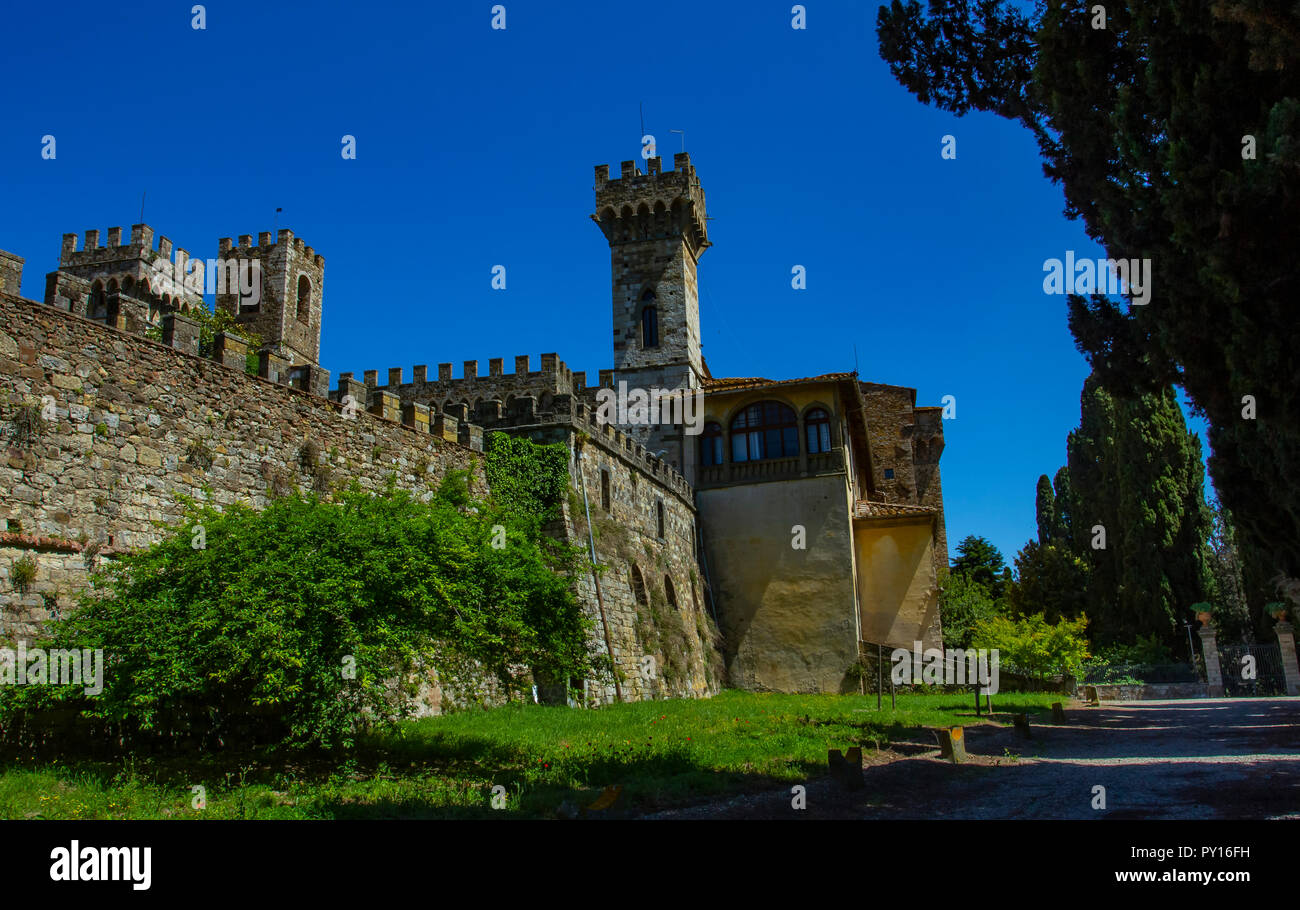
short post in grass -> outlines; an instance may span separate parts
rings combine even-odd
[[[1085,693],[1088,705],[1091,706],[1099,706],[1100,704],[1096,686],[1089,685],[1085,687]]]
[[[881,710],[882,706],[882,702],[883,680],[882,676],[883,672],[883,645],[878,642],[877,679],[877,691],[878,701],[877,710]],[[892,672],[891,674],[891,685],[892,683]]]
[[[847,755],[841,753],[840,749],[828,749],[828,767],[833,778],[846,788],[850,790],[862,789],[864,785],[863,776],[861,746],[856,746],[847,750]]]
[[[963,761],[966,757],[966,752],[964,746],[964,729],[958,725],[945,730],[938,731],[938,736],[941,756],[950,760],[955,764]]]
[[[1051,708],[1052,712],[1053,723],[1058,724],[1066,724],[1066,718],[1062,703],[1058,702],[1052,704]]]
[[[1015,730],[1017,734],[1026,739],[1031,738],[1031,732],[1029,722],[1026,714],[1022,713],[1016,713],[1013,716]]]

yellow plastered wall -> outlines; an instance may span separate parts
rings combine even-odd
[[[857,559],[857,575],[863,640],[908,647],[919,640],[927,647],[938,647],[938,589],[933,560],[933,535],[930,521],[916,522],[857,520],[854,524],[854,542]]]

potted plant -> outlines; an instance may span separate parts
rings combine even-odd
[[[1287,618],[1287,605],[1285,602],[1276,601],[1265,604],[1265,611],[1277,622],[1284,622]]]
[[[1199,602],[1192,605],[1192,608],[1195,612],[1196,618],[1200,621],[1202,625],[1207,627],[1212,625],[1212,605],[1207,602]]]

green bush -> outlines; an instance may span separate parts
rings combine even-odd
[[[1013,620],[1002,615],[981,620],[971,634],[972,647],[1000,650],[1000,666],[1042,679],[1050,673],[1076,674],[1088,654],[1088,643],[1084,635],[1087,624],[1086,615],[1076,620],[1062,619],[1054,625],[1048,624],[1041,613]]]
[[[520,516],[532,516],[539,520],[551,516],[569,488],[569,449],[563,444],[539,445],[528,439],[497,432],[489,435],[485,463],[485,473],[491,489],[493,500],[504,510]]]
[[[295,494],[273,501],[261,512],[236,504],[223,513],[190,504],[186,521],[174,534],[148,549],[115,559],[77,611],[53,625],[48,647],[103,648],[106,665],[102,694],[86,697],[82,687],[6,687],[0,693],[0,726],[12,740],[17,729],[41,730],[43,716],[75,714],[81,728],[96,728],[124,738],[194,737],[208,744],[237,740],[323,746],[350,745],[361,728],[386,726],[409,705],[414,686],[395,684],[426,668],[460,668],[473,661],[511,692],[525,687],[529,669],[563,678],[587,673],[586,625],[565,577],[573,559],[568,549],[536,535],[528,525],[484,502],[465,510],[437,495],[426,505],[390,486],[382,496],[351,489],[331,503]],[[491,547],[493,524],[507,526],[506,547]],[[192,547],[192,528],[204,525],[206,547]]]

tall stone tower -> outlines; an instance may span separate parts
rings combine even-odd
[[[260,335],[265,345],[294,364],[310,363],[319,366],[324,258],[287,229],[280,229],[273,244],[270,232],[261,232],[254,247],[251,235],[241,235],[236,247],[228,237],[219,239],[216,306],[231,313],[240,325]],[[246,287],[253,262],[257,265],[252,274],[260,276],[260,285],[250,297],[242,297],[235,277],[242,274]]]
[[[700,255],[708,248],[705,197],[688,153],[674,155],[674,171],[662,172],[660,157],[647,159],[647,173],[642,174],[632,161],[622,162],[620,178],[611,180],[607,164],[595,167],[596,214],[591,216],[605,235],[611,250],[614,370],[615,383],[626,382],[629,389],[699,390],[704,372],[700,341],[697,265]],[[691,478],[696,455],[694,439],[684,435],[681,427],[656,425],[648,427],[624,426],[627,431],[665,459]]]

